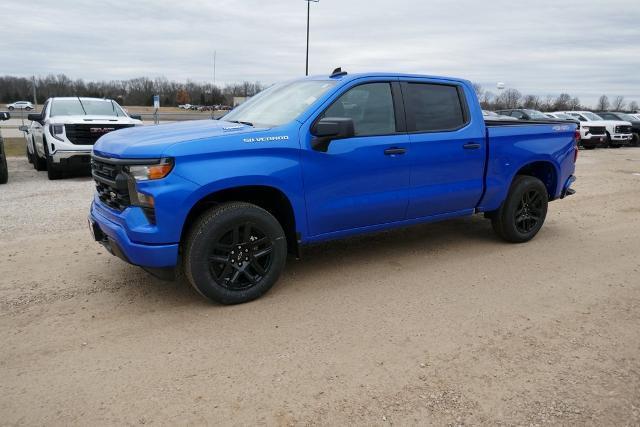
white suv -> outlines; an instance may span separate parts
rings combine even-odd
[[[32,122],[29,131],[33,151],[31,155],[34,166],[37,170],[47,170],[49,179],[59,179],[65,170],[81,168],[88,169],[93,146],[99,137],[107,133],[128,127],[143,125],[138,116],[129,116],[114,100],[95,98],[65,97],[49,98],[45,103],[40,114],[29,114],[29,118]]]
[[[18,101],[11,104],[7,104],[7,109],[11,111],[16,110],[23,110],[30,111],[34,109],[34,105],[30,102],[26,101]]]
[[[631,123],[626,121],[614,120],[605,120],[593,112],[585,111],[566,111],[565,113],[577,118],[581,121],[588,121],[597,122],[605,126],[608,144],[611,147],[617,148],[623,145],[628,145],[631,143],[633,136]]]

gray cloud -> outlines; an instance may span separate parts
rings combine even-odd
[[[351,72],[385,70],[466,77],[492,90],[498,80],[523,92],[542,95],[568,92],[591,104],[602,93],[640,100],[640,4],[637,0],[579,1],[572,0],[527,2],[462,0],[456,1],[321,0],[312,4],[310,69],[312,73],[327,73],[339,64]],[[132,1],[118,0],[86,1],[74,0],[2,0],[0,26],[0,74],[22,75],[64,73],[74,78],[109,80],[146,76],[181,80],[210,81],[212,77],[212,55],[217,50],[217,82],[222,83],[248,80],[269,83],[302,75],[304,71],[306,5],[303,0],[189,0],[175,1],[141,0]]]

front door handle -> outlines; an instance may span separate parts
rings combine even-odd
[[[477,143],[470,142],[463,145],[463,148],[466,149],[477,149],[481,148],[481,144]]]
[[[384,152],[385,155],[396,155],[405,154],[406,150],[407,149],[401,148],[393,147],[391,148],[385,149]]]

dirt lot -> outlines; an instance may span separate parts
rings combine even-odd
[[[525,245],[505,244],[495,238],[487,221],[475,217],[310,247],[301,262],[290,261],[283,278],[264,298],[249,304],[225,308],[205,303],[183,283],[164,283],[113,257],[90,239],[85,220],[93,183],[86,176],[49,183],[44,173],[35,173],[22,158],[10,160],[10,183],[0,190],[0,424],[252,424],[289,425],[402,424],[543,424],[640,425],[640,148],[580,152],[576,196],[551,204],[547,222],[536,239]]]

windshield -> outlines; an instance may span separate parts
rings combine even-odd
[[[538,111],[534,110],[526,110],[526,111],[530,118],[535,119],[548,119],[548,117],[544,114]]]
[[[599,116],[593,113],[589,112],[584,112],[586,113],[582,113],[586,118],[592,121],[602,121],[603,119]]]
[[[626,121],[638,121],[632,115],[623,113],[618,113],[617,116]]]
[[[271,87],[258,94],[223,117],[221,120],[241,122],[257,126],[273,127],[287,123],[295,119],[326,92],[335,85],[336,81],[321,80],[310,80],[278,84]]]
[[[126,115],[114,101],[108,100],[74,99],[54,99],[52,102],[50,115],[51,117],[60,116],[83,115],[94,115],[120,117],[126,117]]]

